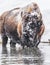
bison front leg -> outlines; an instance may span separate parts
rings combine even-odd
[[[10,43],[10,47],[15,47],[16,45],[16,43],[11,40]]]
[[[36,48],[39,44],[41,40],[41,38],[44,32],[45,28],[45,27],[43,23],[40,28],[40,31],[37,35],[37,43],[35,44]]]
[[[6,35],[2,35],[2,47],[6,47],[7,41],[8,41],[8,37]]]

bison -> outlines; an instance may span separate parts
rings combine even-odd
[[[22,45],[24,48],[25,44],[27,47],[35,47],[33,46],[37,47],[40,42],[40,39],[42,35],[44,32],[45,27],[43,23],[42,16],[42,15],[38,6],[36,3],[32,3],[30,4],[25,7],[21,8],[17,8],[4,12],[0,17],[0,31],[2,38],[2,46],[5,47],[6,47],[6,45],[9,37],[10,39],[10,45],[11,47],[15,47],[16,43],[18,43]]]

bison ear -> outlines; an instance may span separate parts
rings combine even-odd
[[[23,13],[22,11],[21,14],[21,18],[23,14]]]
[[[21,12],[22,21],[23,19],[24,21],[27,17],[28,15],[28,12]]]
[[[25,12],[22,11],[21,14],[22,19],[25,15]]]

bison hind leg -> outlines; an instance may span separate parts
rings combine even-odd
[[[7,41],[8,41],[8,37],[6,35],[2,35],[2,47],[6,47]]]

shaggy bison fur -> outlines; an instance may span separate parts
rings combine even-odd
[[[27,7],[20,8],[16,8],[9,11],[4,12],[0,17],[0,31],[2,38],[2,46],[5,47],[6,47],[6,45],[9,37],[10,39],[10,46],[13,47],[11,46],[15,47],[16,43],[18,43],[22,45],[24,48],[25,44],[27,47],[35,47],[33,46],[37,47],[40,42],[40,39],[44,31],[44,27],[45,29],[42,19],[42,15],[38,6],[36,3],[32,3],[26,6]]]

